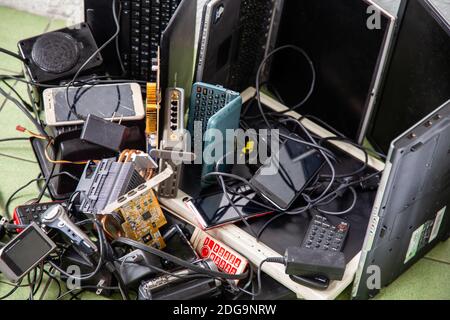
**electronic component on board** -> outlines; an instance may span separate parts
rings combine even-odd
[[[148,245],[154,246],[161,249],[165,247],[165,243],[159,229],[167,223],[166,219],[163,213],[155,194],[153,190],[150,189],[136,198],[125,201],[117,211],[122,217],[124,221],[122,227],[124,231],[125,237],[141,242]]]
[[[146,129],[145,129],[147,141],[147,152],[155,148],[158,148],[159,140],[158,142],[159,130],[159,111],[160,107],[159,96],[158,90],[159,90],[157,83],[147,83],[147,87],[146,110]]]
[[[147,245],[154,246],[161,249],[165,247],[165,242],[159,230],[167,222],[154,192],[153,188],[166,179],[170,177],[173,172],[170,166],[161,173],[120,197],[115,201],[106,206],[101,215],[111,214],[114,212],[119,214],[123,219],[122,227],[125,237],[138,241]]]
[[[106,205],[110,203],[131,190],[142,184],[145,180],[137,171],[135,165],[131,162],[116,162],[114,158],[101,160],[98,164],[91,162],[87,164],[81,177],[77,187],[76,192],[80,194],[80,203],[78,210],[85,213],[97,213],[104,209]]]
[[[184,123],[184,103],[184,90],[181,88],[168,88],[166,91],[164,125],[163,139],[161,143],[161,149],[167,151],[171,151],[186,152],[186,135]],[[158,195],[167,198],[175,198],[178,194],[182,164],[176,164],[170,159],[161,159],[161,170],[165,169],[167,161],[171,161],[171,164],[174,171],[173,175],[168,179],[161,183],[158,188]]]

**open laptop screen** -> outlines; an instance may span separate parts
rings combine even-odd
[[[431,6],[431,2],[420,0],[409,0],[406,5],[403,17],[386,76],[376,108],[368,135],[370,142],[381,151],[385,153],[389,150],[390,143],[393,139],[433,110],[450,98],[450,24]],[[450,4],[445,5],[450,9]]]
[[[372,92],[376,91],[376,87],[384,61],[395,18],[381,10],[370,1],[356,0],[286,0],[279,30],[277,47],[290,44],[304,49],[313,61],[317,75],[315,90],[307,103],[296,111],[303,115],[313,115],[328,123],[350,138],[361,141],[363,137],[368,114],[373,102]],[[282,51],[275,56],[271,68],[270,86],[277,89],[287,106],[293,106],[302,100],[307,94],[310,87],[311,77],[310,67],[305,59],[293,51]]]

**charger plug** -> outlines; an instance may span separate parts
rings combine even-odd
[[[286,268],[285,272],[289,275],[309,277],[324,276],[331,280],[342,280],[346,266],[345,258],[343,252],[334,251],[312,250],[312,249],[297,247],[290,247],[286,249],[284,259]]]
[[[0,217],[0,241],[6,234],[6,226],[8,222],[9,221],[5,218],[1,216]]]

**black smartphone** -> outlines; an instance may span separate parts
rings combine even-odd
[[[277,208],[283,211],[287,210],[297,198],[308,184],[315,178],[325,161],[322,155],[315,149],[305,144],[289,139],[282,144],[278,153],[272,155],[265,164],[261,166],[250,181],[250,184],[269,202]],[[289,136],[298,140],[302,140],[299,136],[292,134]]]

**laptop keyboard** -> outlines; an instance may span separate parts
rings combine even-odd
[[[121,0],[121,27],[120,44],[122,59],[124,66],[131,78],[145,81],[156,82],[156,73],[152,72],[152,59],[157,58],[157,50],[160,43],[161,36],[178,6],[181,0]]]

